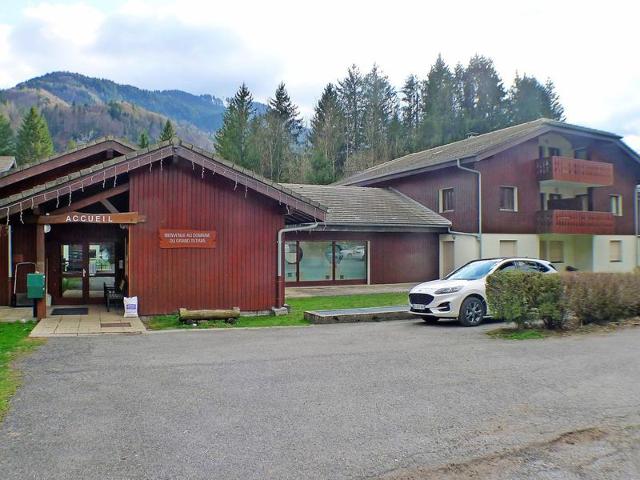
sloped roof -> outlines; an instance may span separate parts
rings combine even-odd
[[[16,166],[16,164],[15,157],[11,156],[0,156],[0,174],[6,173],[7,172]]]
[[[0,218],[19,212],[97,183],[112,184],[117,176],[126,174],[131,171],[175,155],[193,163],[204,170],[223,176],[237,182],[237,184],[275,199],[290,207],[303,213],[309,218],[325,219],[326,207],[320,204],[257,174],[184,142],[175,137],[171,140],[162,142],[92,166],[23,191],[0,200]]]
[[[327,225],[363,226],[406,227],[428,228],[433,227],[447,227],[451,225],[450,221],[408,197],[392,189],[368,187],[296,184],[283,184],[286,188],[328,207],[325,223]]]
[[[505,148],[552,130],[562,130],[573,133],[602,137],[618,142],[640,161],[639,157],[620,140],[620,136],[612,133],[565,123],[545,118],[541,118],[533,121],[509,127],[411,154],[380,164],[336,182],[335,185],[343,185],[366,184],[371,181],[383,179],[389,176],[397,176],[425,168],[434,167],[456,161],[473,158],[478,160],[491,155],[501,148]]]
[[[88,149],[95,146],[111,142],[124,147],[123,149],[124,153],[136,150],[137,147],[119,138],[112,136],[105,136],[84,144],[82,144],[73,149],[57,154],[45,158],[19,167],[9,172],[0,173],[0,178],[28,170],[32,169],[46,163],[53,162],[57,160]]]

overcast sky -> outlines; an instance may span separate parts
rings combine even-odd
[[[232,95],[240,83],[245,80],[257,100],[266,101],[280,81],[285,81],[290,93],[307,119],[325,83],[343,77],[349,64],[356,63],[365,72],[376,61],[398,88],[411,72],[423,78],[439,52],[448,63],[466,62],[475,52],[493,58],[506,85],[510,84],[516,71],[554,80],[569,122],[609,130],[622,135],[636,150],[640,150],[640,71],[638,29],[639,5],[637,1],[476,1],[376,1],[324,0],[320,2],[251,0],[218,2],[203,0],[66,0],[34,1],[0,0],[0,88],[10,87],[23,80],[54,70],[69,70],[150,89],[181,89],[194,93],[210,93],[222,98]]]

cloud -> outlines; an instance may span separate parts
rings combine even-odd
[[[77,0],[53,0],[24,7],[22,2],[9,0],[12,20],[0,25],[0,87],[7,87],[32,76],[55,70],[69,70],[153,89],[180,89],[224,97],[232,95],[240,83],[246,81],[257,100],[266,101],[280,81],[285,81],[292,97],[308,119],[324,85],[343,76],[349,64],[357,63],[364,72],[376,61],[398,88],[411,72],[423,78],[439,52],[449,64],[464,63],[476,52],[492,57],[507,87],[517,72],[553,79],[570,122],[611,130],[630,137],[640,136],[640,62],[635,62],[636,24],[640,6],[632,2],[609,0],[606,7],[600,2],[586,0],[577,8],[573,2],[538,0],[535,4],[502,0],[442,2],[395,1],[392,6],[384,0],[357,1],[329,0],[314,3],[285,0],[276,3],[258,0],[215,2],[208,0]]]

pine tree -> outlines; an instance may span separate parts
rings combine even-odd
[[[397,108],[397,98],[395,90],[389,81],[387,76],[382,73],[375,63],[371,71],[364,77],[363,86],[364,109],[363,124],[363,139],[366,152],[364,161],[366,166],[371,166],[390,159],[389,138],[389,127]]]
[[[404,144],[401,149],[410,152],[416,151],[420,147],[419,138],[419,130],[422,119],[422,95],[419,78],[412,74],[406,79],[402,91],[402,104],[401,109],[402,113],[402,117],[401,121],[404,139]]]
[[[314,115],[311,121],[311,130],[309,139],[312,147],[311,164],[311,169],[308,180],[313,183],[327,184],[335,181],[343,172],[345,156],[345,134],[344,129],[345,121],[337,90],[333,84],[329,83],[325,88],[320,99],[316,105]]]
[[[559,97],[555,90],[555,86],[551,79],[547,79],[545,85],[545,89],[547,96],[549,99],[549,118],[551,118],[560,121],[565,121],[564,108],[560,102]]]
[[[349,157],[359,152],[361,148],[363,139],[363,114],[364,116],[363,79],[361,74],[356,64],[348,68],[347,76],[339,82],[337,91],[345,119],[345,161],[348,161]]]
[[[466,126],[470,130],[466,133],[484,133],[498,129],[507,125],[506,110],[506,93],[502,82],[491,59],[480,55],[475,55],[470,61],[463,75],[463,100],[462,105]]]
[[[171,122],[167,119],[160,136],[159,138],[159,142],[167,141],[172,139],[176,134],[173,126]]]
[[[5,156],[11,156],[15,155],[15,138],[9,122],[3,115],[0,115],[0,155]]]
[[[18,165],[25,165],[54,154],[53,144],[46,121],[38,112],[35,107],[31,107],[29,111],[25,116],[17,136],[16,157]]]
[[[545,85],[541,84],[535,77],[525,75],[520,77],[517,73],[513,84],[509,91],[508,104],[508,116],[511,124],[517,124],[533,120],[544,117],[558,120],[562,120],[563,116],[563,109],[554,90],[553,83],[548,80]]]
[[[261,169],[264,175],[275,181],[283,181],[288,178],[299,177],[301,172],[294,171],[298,163],[295,158],[299,153],[298,148],[298,142],[302,129],[302,122],[298,115],[298,108],[291,100],[286,90],[285,84],[281,83],[277,88],[274,97],[269,100],[267,112],[261,117],[256,119],[253,126],[257,150],[263,163]]]
[[[457,139],[456,99],[455,95],[456,89],[455,78],[442,57],[438,55],[436,61],[432,66],[423,85],[423,114],[421,139],[425,148],[442,145]]]
[[[150,140],[148,134],[146,130],[143,130],[139,136],[138,145],[140,149],[148,148],[150,144]]]
[[[229,99],[222,126],[215,135],[216,152],[224,158],[244,167],[255,171],[259,170],[259,159],[252,140],[252,129],[251,120],[255,113],[252,94],[243,82],[233,98]]]

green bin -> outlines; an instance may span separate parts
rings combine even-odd
[[[45,275],[41,273],[31,273],[27,275],[27,297],[31,299],[41,299],[45,297]]]

